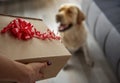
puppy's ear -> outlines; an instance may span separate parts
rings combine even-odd
[[[77,18],[77,24],[81,24],[82,21],[85,20],[85,16],[79,9],[78,7],[77,9],[78,13]]]

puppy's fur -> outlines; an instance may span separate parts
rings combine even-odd
[[[83,21],[85,20],[85,16],[84,15],[79,9],[77,6],[70,4],[65,4],[61,6],[57,15],[56,16],[56,21],[60,23],[59,29],[58,27],[61,37],[61,39],[63,43],[69,51],[73,53],[77,51],[78,49],[82,48],[83,50],[83,51],[85,58],[87,64],[91,66],[92,66],[93,62],[90,58],[88,54],[87,47],[86,43],[87,44],[86,40],[87,42],[87,32],[84,26]]]

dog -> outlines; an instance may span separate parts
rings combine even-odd
[[[56,22],[60,24],[58,28],[59,33],[60,31],[61,40],[62,42],[65,46],[71,53],[75,53],[78,49],[82,49],[84,54],[86,63],[90,66],[94,65],[93,64],[93,61],[91,60],[88,52],[87,43],[87,32],[83,23],[84,19],[85,21],[85,16],[80,10],[78,7],[72,4],[66,4],[62,5],[59,9],[58,13],[56,15]]]

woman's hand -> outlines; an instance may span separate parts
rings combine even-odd
[[[27,76],[26,74],[26,79],[21,79],[23,80],[18,81],[18,83],[36,83],[34,82],[44,77],[44,73],[43,70],[48,66],[47,63],[30,63],[26,65],[25,64],[27,71],[26,69]]]
[[[36,62],[34,63],[24,64],[11,60],[8,58],[4,56],[0,55],[0,81],[8,81],[20,83],[35,83],[35,81],[39,80],[39,79],[44,77],[44,72],[43,72],[45,68],[49,65],[51,65],[51,63],[49,62],[42,63]]]

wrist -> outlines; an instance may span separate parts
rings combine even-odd
[[[28,83],[31,79],[32,74],[31,76],[32,73],[31,70],[29,68],[28,69],[26,65],[18,62],[15,62],[15,63],[19,70],[19,76],[16,77],[16,82],[19,83]]]

